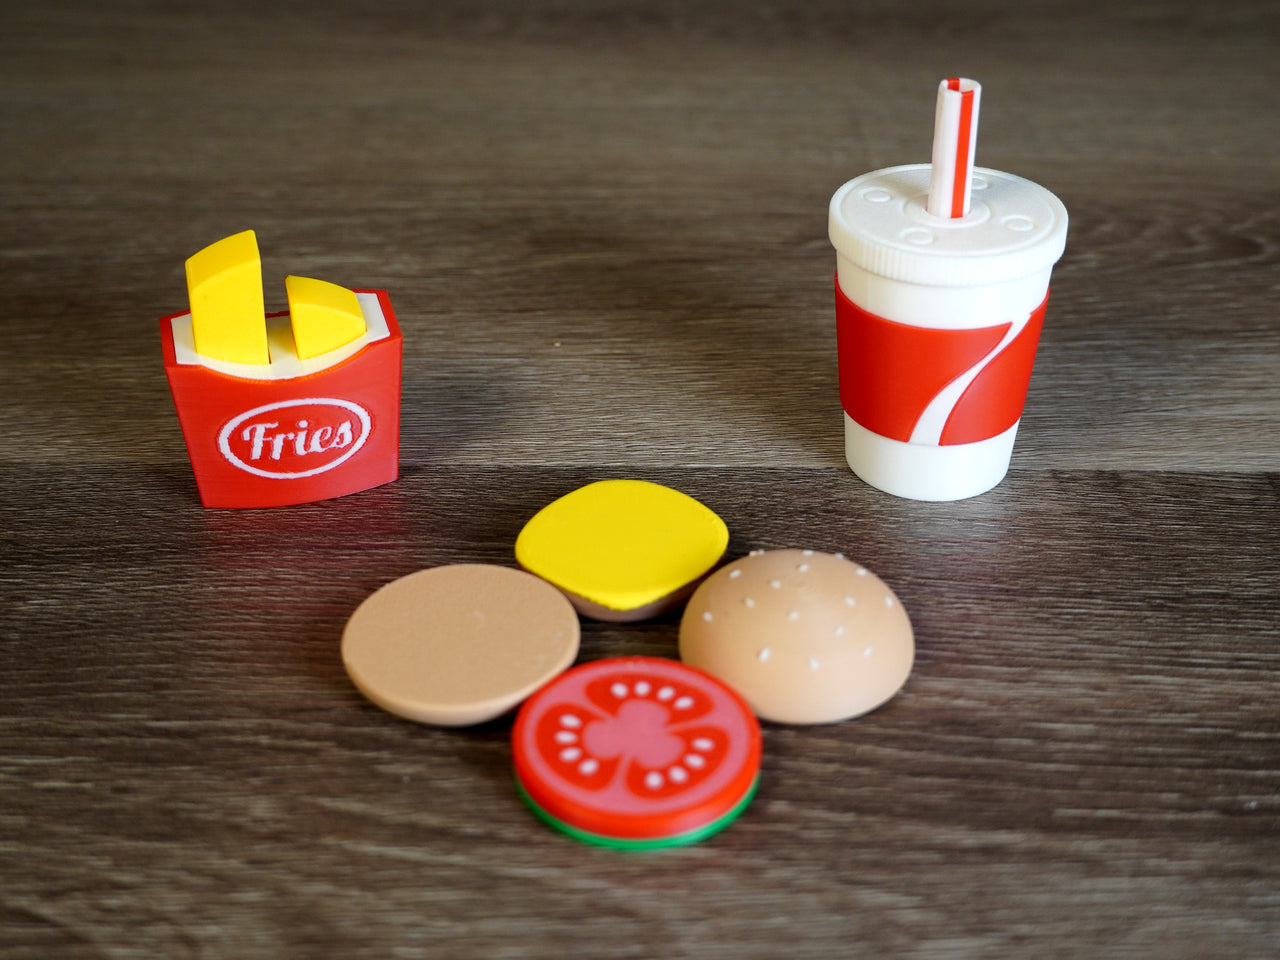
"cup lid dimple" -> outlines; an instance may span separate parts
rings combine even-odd
[[[925,285],[968,287],[1014,280],[1053,266],[1065,250],[1068,215],[1063,203],[1047,189],[1021,177],[986,168],[975,168],[971,211],[964,218],[944,219],[927,213],[927,199],[931,168],[929,164],[912,164],[871,171],[844,184],[832,197],[829,214],[829,236],[839,255],[865,270],[892,280]]]

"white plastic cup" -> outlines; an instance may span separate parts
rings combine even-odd
[[[914,164],[876,170],[845,183],[831,198],[828,233],[837,253],[837,328],[847,459],[854,472],[871,486],[904,498],[946,502],[978,495],[996,486],[1007,472],[1043,318],[1052,268],[1065,250],[1067,209],[1051,192],[1027,180],[987,168],[974,169],[970,213],[951,220],[927,212],[931,165]]]

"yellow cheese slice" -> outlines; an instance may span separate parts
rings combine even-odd
[[[250,230],[223,239],[205,248],[186,261],[186,272],[196,353],[218,360],[251,364],[269,363],[266,329],[261,264],[255,233]]]
[[[522,567],[561,588],[580,611],[601,620],[642,619],[663,611],[682,598],[719,560],[728,546],[728,531],[722,519],[700,502],[676,490],[650,482],[634,480],[608,480],[589,484],[545,506],[522,528],[515,545],[516,559]]]
[[[362,311],[355,293],[349,289],[326,281],[289,275],[285,281],[289,306],[291,325],[299,359],[315,357],[345,345],[365,332],[366,326]]]

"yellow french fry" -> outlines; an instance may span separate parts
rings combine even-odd
[[[349,289],[326,281],[289,275],[285,281],[293,335],[299,358],[306,359],[324,354],[348,343],[365,332],[366,324],[356,294]]]
[[[265,317],[261,264],[255,233],[249,230],[225,238],[203,249],[186,261],[186,272],[196,353],[210,358],[248,364],[265,364],[269,362]]]

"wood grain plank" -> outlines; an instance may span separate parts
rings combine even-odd
[[[1280,938],[1280,329],[1274,318],[1280,232],[1280,76],[1273,50],[1280,17],[1273,3],[945,3],[527,0],[186,5],[69,1],[0,8],[0,650],[0,960],[256,957],[795,957],[1273,958]],[[580,484],[616,475],[661,481],[700,498],[727,520],[731,553],[799,545],[856,556],[892,584],[914,620],[919,658],[903,693],[861,721],[809,729],[766,725],[764,782],[747,814],[708,843],[644,857],[588,848],[544,828],[521,804],[510,781],[509,718],[458,732],[391,718],[363,700],[344,675],[336,646],[347,615],[384,581],[450,561],[511,564],[515,534],[536,509]],[[826,204],[839,183],[875,167],[927,159],[936,80],[961,72],[985,84],[978,162],[1040,181],[1062,197],[1073,217],[1009,478],[988,495],[954,505],[901,502],[860,484],[842,461]],[[200,508],[158,356],[156,318],[186,306],[181,261],[213,239],[251,226],[261,240],[269,309],[283,309],[287,272],[389,290],[406,337],[401,480],[323,505],[241,513]],[[584,623],[582,657],[675,654],[678,615],[637,625]]]
[[[885,576],[903,598],[918,631],[919,661],[904,693],[856,724],[766,730],[765,785],[742,821],[708,845],[646,859],[590,850],[547,831],[519,805],[510,782],[507,720],[469,731],[432,730],[393,719],[364,702],[342,675],[336,643],[348,611],[383,580],[434,562],[510,562],[513,534],[538,505],[600,472],[456,468],[410,475],[395,486],[315,507],[261,514],[200,513],[176,476],[164,492],[149,472],[103,473],[81,527],[57,532],[40,514],[24,519],[42,533],[7,546],[28,587],[7,593],[9,662],[0,805],[12,827],[5,872],[25,879],[5,900],[14,917],[39,905],[47,919],[28,942],[105,938],[107,956],[131,956],[124,932],[142,930],[146,951],[381,955],[408,944],[461,956],[561,956],[567,947],[615,958],[675,950],[709,956],[772,956],[782,936],[799,956],[828,956],[836,943],[921,956],[1028,949],[1049,956],[1080,956],[1081,945],[1190,957],[1210,948],[1261,957],[1280,917],[1276,883],[1280,729],[1277,719],[1277,503],[1273,478],[1122,473],[1017,476],[993,494],[956,509],[895,500],[855,486],[845,475],[687,469],[646,472],[720,509],[734,534],[731,550],[798,545],[850,552]],[[627,653],[674,654],[675,616],[644,625],[586,624],[583,658]],[[5,478],[6,488],[40,490],[51,517],[87,487],[50,473]]]

